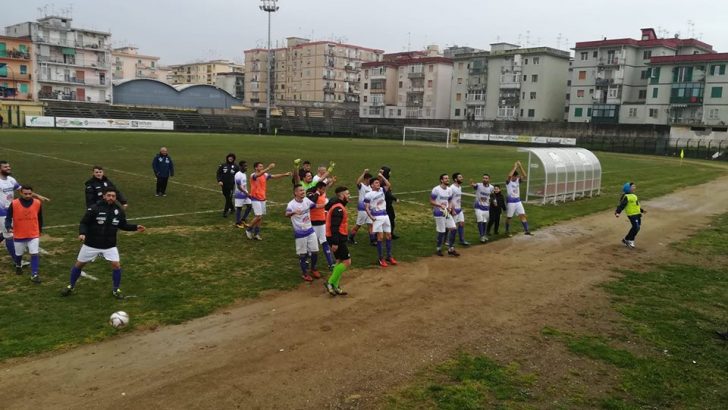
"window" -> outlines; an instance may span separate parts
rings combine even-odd
[[[527,75],[523,75],[523,82],[527,82],[528,75],[527,77]]]
[[[580,60],[583,61],[587,60],[588,58],[588,52],[581,52],[580,55]]]
[[[524,112],[523,109],[520,109],[520,117],[523,117]]]
[[[529,109],[528,112],[528,117],[530,118],[534,118],[535,116],[535,109]]]
[[[524,65],[528,65],[528,58],[525,58],[524,61]]]
[[[462,84],[463,82],[463,78],[457,78],[457,84]]]
[[[592,108],[588,108],[587,111],[587,117],[591,117],[592,115]]]
[[[456,93],[456,101],[461,101],[462,99],[462,94],[460,93]]]
[[[530,92],[530,99],[536,99],[536,92]]]
[[[28,84],[24,83],[21,83],[19,89],[21,93],[28,93],[29,87],[28,89]]]
[[[593,51],[593,58],[597,58],[598,56],[598,51]]]
[[[428,68],[428,70],[431,74],[434,70],[434,65],[429,65]]]
[[[400,80],[398,84],[399,88],[402,88],[403,86],[403,82],[401,81]]]
[[[534,57],[533,60],[533,64],[538,65],[540,62],[540,57]]]
[[[658,116],[658,109],[649,108],[649,117],[653,118],[657,118]]]
[[[568,114],[569,110],[569,109],[568,105],[567,107],[564,107],[564,112]]]
[[[629,117],[633,118],[637,116],[637,108],[629,108],[628,115]]]
[[[6,43],[4,42],[0,42],[0,57],[5,57],[7,56],[6,49]]]
[[[526,96],[526,95],[525,91],[523,92],[522,93],[521,99],[525,100]]]
[[[648,70],[642,70],[640,73],[640,79],[647,79],[649,77],[648,72]]]
[[[711,98],[722,98],[722,87],[712,87],[711,90]]]
[[[457,117],[461,116],[460,115],[461,110],[459,109],[455,109],[455,116]]]
[[[20,74],[27,74],[27,65],[20,65]]]
[[[428,80],[427,82],[427,86],[428,88],[432,88],[433,84],[433,81],[432,80]]]
[[[577,117],[582,117],[583,111],[583,109],[581,108],[575,108],[574,112],[574,116]]]
[[[581,80],[586,80],[587,76],[587,75],[586,71],[582,71],[584,70],[578,72],[578,79]]]
[[[565,97],[566,101],[569,101],[570,99],[570,95],[568,92]]]
[[[583,98],[585,94],[584,90],[582,88],[581,90],[577,90],[577,98]]]
[[[458,68],[462,70],[464,66],[464,64],[465,63],[461,62],[458,64]]]
[[[402,110],[400,109],[397,110],[397,115],[400,116],[402,115]]]
[[[531,82],[535,83],[536,82],[538,81],[538,75],[534,74],[531,77]]]
[[[593,95],[594,91],[594,89],[589,89],[589,94],[592,95]]]
[[[658,96],[658,88],[656,87],[655,86],[652,90],[652,98],[657,98]]]
[[[673,70],[673,76],[672,80],[674,83],[681,82],[688,82],[692,81],[693,67],[674,67]]]
[[[709,119],[719,119],[718,112],[719,114],[719,109],[715,108],[716,109],[710,109],[709,112]]]
[[[660,67],[657,67],[650,69],[650,82],[651,84],[655,84],[659,83],[660,73]]]
[[[363,102],[368,102],[368,96],[363,96]]]
[[[7,77],[8,75],[8,70],[7,65],[2,65],[4,66],[0,66],[0,77]]]
[[[647,50],[643,51],[643,60],[647,60],[651,58],[651,50]]]
[[[645,89],[643,89],[638,91],[638,99],[644,100],[645,98],[646,100],[647,90]]]

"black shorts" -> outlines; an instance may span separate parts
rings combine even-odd
[[[334,253],[335,258],[340,261],[343,261],[351,258],[348,248],[346,240],[344,240],[337,244],[337,248],[335,252]],[[327,238],[330,244],[334,244],[331,242],[331,238]]]

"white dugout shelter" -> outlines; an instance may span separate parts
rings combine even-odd
[[[531,198],[538,198],[542,204],[562,202],[584,197],[590,197],[600,194],[602,173],[600,161],[591,151],[581,148],[519,148],[518,152],[525,152],[529,153],[527,169],[529,173],[526,183],[526,202]]]

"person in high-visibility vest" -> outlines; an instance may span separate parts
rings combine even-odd
[[[619,217],[620,213],[624,210],[628,218],[631,225],[631,228],[627,234],[622,240],[622,243],[629,248],[635,248],[635,238],[641,227],[641,216],[646,212],[640,205],[638,197],[634,193],[636,189],[634,182],[628,182],[623,185],[623,194],[620,199],[620,202],[615,211],[615,217]]]
[[[14,199],[7,211],[7,215],[5,221],[5,227],[6,231],[13,234],[15,253],[20,261],[26,251],[30,254],[31,276],[31,281],[37,284],[41,283],[39,275],[39,240],[42,228],[43,222],[41,200],[33,198],[33,190],[31,186],[25,185],[20,188],[21,198]],[[15,273],[22,274],[22,263],[17,265]]]
[[[334,266],[332,274],[328,280],[324,285],[331,296],[345,295],[348,293],[341,289],[340,284],[341,277],[343,273],[351,263],[351,257],[347,245],[349,232],[348,231],[348,213],[346,209],[346,205],[349,201],[350,195],[348,188],[342,186],[335,189],[336,197],[326,204],[326,236],[337,262]]]

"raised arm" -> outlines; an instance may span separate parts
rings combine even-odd
[[[520,171],[520,175],[519,175],[522,180],[526,180],[527,178],[527,174],[525,169],[520,161],[517,161],[517,166],[519,167]]]
[[[513,166],[513,167],[509,173],[508,175],[508,179],[512,178],[514,174],[518,168],[519,161],[516,161]]]
[[[369,172],[369,169],[364,169],[360,176],[358,177],[356,181],[356,185],[358,186],[364,181],[365,175],[366,174]]]

